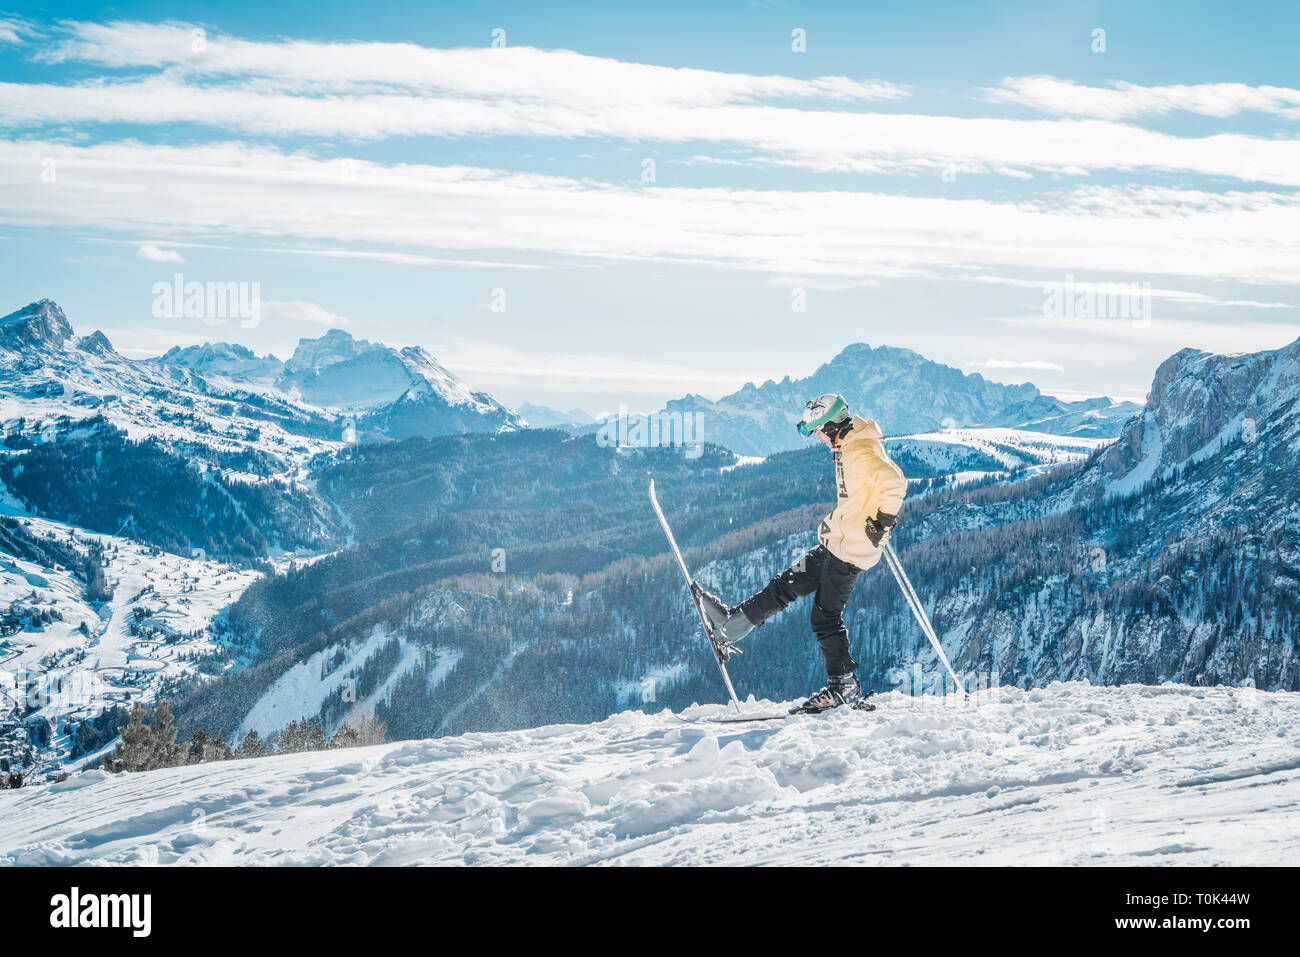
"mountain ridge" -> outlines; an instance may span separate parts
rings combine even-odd
[[[0,318],[0,350],[11,354],[0,358],[0,394],[18,399],[73,394],[74,404],[86,409],[130,405],[130,398],[176,389],[183,404],[193,405],[192,394],[238,404],[254,418],[264,418],[263,410],[248,406],[249,393],[259,397],[255,405],[270,405],[283,413],[279,420],[292,430],[299,419],[313,424],[302,434],[318,436],[320,422],[333,422],[338,441],[367,436],[401,439],[414,435],[437,435],[520,428],[523,419],[487,394],[470,388],[421,347],[395,348],[354,338],[342,329],[332,329],[317,339],[301,338],[288,363],[270,355],[259,357],[244,345],[219,341],[171,349],[157,357],[138,360],[119,355],[100,329],[78,338],[61,307],[52,299],[41,299]],[[135,433],[165,431],[147,423],[153,418],[148,408],[139,408],[116,424],[135,427]],[[16,380],[19,374],[43,381],[24,390]],[[94,356],[93,369],[71,354]],[[191,437],[203,443],[205,435]]]
[[[843,394],[853,410],[877,420],[888,435],[926,433],[945,428],[1003,427],[1078,437],[1114,438],[1124,421],[1142,406],[1101,397],[1068,402],[1046,395],[1030,383],[1007,385],[930,360],[912,349],[853,342],[805,378],[768,379],[760,385],[751,382],[715,401],[693,393],[667,402],[660,414],[693,415],[706,438],[744,455],[767,455],[800,447],[804,440],[794,428],[806,400],[829,391]]]

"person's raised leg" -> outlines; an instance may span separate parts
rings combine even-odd
[[[735,607],[729,607],[709,592],[700,589],[701,604],[716,634],[726,641],[736,641],[799,598],[812,593],[817,589],[821,579],[823,563],[827,554],[823,546],[818,545],[793,563],[790,567],[771,579],[763,589]]]

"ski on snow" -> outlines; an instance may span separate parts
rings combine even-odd
[[[674,713],[673,716],[686,723],[741,724],[746,723],[776,721],[783,721],[790,718],[802,716],[812,716],[838,710],[833,708],[820,712],[806,712],[798,711],[764,715],[714,716],[690,718]],[[876,711],[876,705],[868,700],[876,693],[870,690],[858,702],[851,706],[849,710],[866,711]]]
[[[686,566],[670,527],[657,500],[653,478],[649,486],[650,500],[683,576],[694,606],[719,669],[731,701],[737,713],[740,714],[740,708],[734,688],[726,668],[726,662],[729,656],[729,649],[719,645],[713,634],[698,596],[698,587]]]

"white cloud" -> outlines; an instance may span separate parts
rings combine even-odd
[[[634,143],[712,143],[725,150],[753,152],[749,157],[728,156],[720,161],[763,163],[831,172],[930,172],[987,173],[1023,179],[1033,170],[1077,176],[1096,170],[1179,171],[1300,187],[1300,141],[1243,135],[1177,136],[1097,119],[1026,120],[867,112],[857,108],[865,102],[900,100],[908,91],[890,83],[835,77],[803,79],[664,67],[527,47],[442,49],[387,43],[258,42],[209,34],[204,52],[194,52],[188,24],[76,24],[42,56],[49,61],[77,60],[144,73],[98,78],[73,85],[0,83],[0,124],[20,129],[119,122],[145,125],[198,124],[243,135],[338,137],[360,142],[392,137],[506,136],[609,139]],[[1127,114],[1112,106],[1064,109],[1093,89],[1032,77],[990,95],[1056,105],[1068,115]],[[1281,103],[1290,91],[1249,86]],[[1214,98],[1183,98],[1211,109]],[[1128,100],[1136,103],[1136,94],[1102,90]]]
[[[266,88],[263,83],[203,87],[168,76],[143,79],[71,85],[0,83],[0,126],[22,129],[114,122],[154,126],[178,123],[199,124],[244,135],[339,137],[361,142],[393,137],[434,136],[598,138],[642,142],[684,143],[702,141],[756,152],[748,161],[831,172],[882,173],[908,171],[1003,175],[1023,179],[1030,169],[1075,176],[1095,170],[1178,171],[1300,187],[1300,141],[1234,134],[1183,137],[1100,120],[1030,120],[881,113],[741,104],[705,106],[653,102],[609,103],[603,106],[554,101],[385,93],[319,96]],[[640,173],[634,164],[628,178]]]
[[[1188,85],[1142,86],[1125,82],[1114,82],[1108,87],[1089,86],[1048,76],[1004,78],[1000,87],[980,91],[989,101],[1022,105],[1057,115],[1086,116],[1114,120],[1183,111],[1222,119],[1246,111],[1272,113],[1300,119],[1300,90],[1273,86],[1252,86],[1240,83],[1219,83]]]
[[[516,391],[531,384],[542,386],[560,383],[567,390],[592,394],[604,398],[640,388],[666,395],[678,395],[688,392],[709,392],[720,395],[737,390],[747,382],[763,382],[775,374],[748,375],[742,370],[720,370],[715,367],[700,368],[614,356],[572,353],[541,354],[535,351],[522,351],[484,340],[456,337],[446,341],[436,350],[439,363],[472,382],[483,382],[494,389],[497,381],[508,381]],[[790,370],[782,370],[777,376],[787,374]]]
[[[850,102],[899,99],[908,95],[906,88],[891,83],[827,76],[805,79],[776,75],[755,75],[634,63],[562,50],[543,50],[522,46],[439,49],[408,43],[366,42],[250,41],[206,30],[201,51],[195,49],[193,24],[124,22],[108,23],[69,22],[60,25],[65,38],[49,47],[39,58],[48,62],[81,61],[116,68],[166,68],[169,75],[212,78],[256,78],[295,92],[403,91],[464,97],[495,97],[567,104],[573,110],[594,110],[612,106],[710,106],[775,98],[808,98]]]
[[[0,142],[0,220],[17,226],[62,227],[145,234],[170,243],[165,224],[175,223],[176,241],[231,243],[251,236],[260,247],[272,238],[304,248],[343,244],[350,253],[444,255],[483,261],[482,250],[506,251],[532,262],[671,262],[726,266],[789,276],[880,278],[951,273],[955,263],[977,274],[1009,267],[1144,279],[1173,276],[1300,284],[1300,195],[1259,191],[1215,194],[1192,190],[1085,187],[1019,202],[908,196],[861,192],[629,187],[587,180],[476,168],[356,163],[354,178],[340,182],[338,162],[239,144],[176,147],[115,143],[78,147],[29,140]],[[26,183],[44,157],[56,157],[60,174],[58,189],[31,190]]]
[[[137,252],[137,258],[156,263],[184,263],[185,261],[181,254],[174,248],[163,248],[151,243],[140,243]]]
[[[1064,366],[1058,363],[1042,360],[1013,360],[993,358],[982,361],[968,361],[965,366],[992,369],[1023,369],[1064,372]]]
[[[501,270],[543,270],[551,267],[544,264],[432,256],[400,252],[338,248],[313,248],[250,246],[175,240],[167,242],[168,248],[238,250],[249,253],[293,255],[326,258],[351,259],[388,262],[408,265]],[[136,245],[135,240],[117,240],[91,237],[87,242],[117,244],[125,242]],[[1,235],[0,240],[9,238]]]
[[[288,301],[264,300],[260,303],[262,318],[304,322],[327,326],[343,326],[348,324],[348,319],[332,313],[315,303],[299,300]]]

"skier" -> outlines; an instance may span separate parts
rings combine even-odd
[[[882,431],[875,421],[851,416],[845,399],[839,394],[825,394],[809,401],[797,426],[803,436],[814,435],[833,452],[838,504],[818,527],[819,544],[739,606],[729,607],[709,592],[699,588],[700,601],[717,639],[734,643],[799,598],[814,593],[810,622],[825,659],[828,684],[790,712],[816,713],[863,699],[842,614],[858,575],[880,561],[883,541],[894,526],[906,491],[906,478],[881,444]]]

